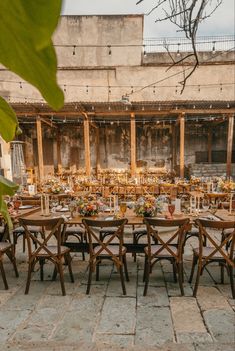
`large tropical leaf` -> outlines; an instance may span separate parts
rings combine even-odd
[[[59,87],[56,79],[57,61],[54,48],[51,40],[51,36],[56,27],[60,13],[61,7],[61,0],[10,0],[0,0],[0,61],[5,67],[14,72],[36,87],[51,107],[55,109],[59,109],[63,106],[64,100],[63,92]]]
[[[4,200],[3,196],[6,195],[13,196],[18,188],[18,187],[19,186],[0,175],[0,214],[1,212],[3,216],[6,221],[7,222],[10,229],[12,228],[12,224],[10,216],[7,209],[7,206]]]
[[[13,110],[4,99],[0,97],[0,134],[5,141],[8,142],[12,140],[15,136],[16,132],[18,128],[18,122],[15,114]]]

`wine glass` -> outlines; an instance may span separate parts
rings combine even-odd
[[[204,212],[207,212],[209,210],[210,204],[208,199],[204,198],[202,201],[202,208]]]
[[[120,211],[122,215],[123,218],[127,209],[127,204],[125,202],[121,202],[120,205]]]
[[[175,205],[173,204],[169,204],[168,206],[168,210],[170,214],[171,218],[173,218],[173,214],[175,210]]]

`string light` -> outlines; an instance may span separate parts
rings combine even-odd
[[[222,92],[223,88],[221,83],[220,86],[220,92]]]
[[[145,58],[146,56],[146,52],[145,45],[143,45],[143,54]]]
[[[109,94],[111,94],[111,90],[110,85],[108,89]]]
[[[89,89],[88,84],[86,87],[86,92],[88,95]]]
[[[24,88],[22,86],[22,82],[19,82],[20,88],[20,89]]]
[[[215,46],[216,42],[215,41],[211,42],[213,43],[212,52],[212,54],[215,54],[216,52]]]
[[[198,87],[198,92],[200,92],[200,84]]]
[[[64,87],[63,91],[66,92],[66,85],[64,85]]]
[[[71,54],[76,55],[76,46],[74,44],[73,49],[73,53]]]
[[[111,56],[112,54],[111,45],[106,46],[108,47],[108,55]]]
[[[154,85],[153,90],[154,95],[155,93],[155,91],[156,87]]]

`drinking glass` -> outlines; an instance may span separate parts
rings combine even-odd
[[[168,206],[168,210],[172,219],[173,215],[173,214],[175,210],[175,205],[173,204],[169,204]]]
[[[120,205],[120,211],[123,217],[124,217],[125,213],[127,209],[127,204],[125,202],[121,202]]]
[[[14,199],[13,202],[14,209],[16,212],[17,214],[19,210],[19,208],[21,205],[21,201],[18,199]]]

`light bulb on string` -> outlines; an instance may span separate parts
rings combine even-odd
[[[66,92],[66,85],[64,85],[64,87],[63,91]]]
[[[200,88],[200,84],[198,87],[198,91],[199,93],[201,89]]]
[[[213,41],[212,54],[215,54],[216,53],[215,44],[217,42]]]
[[[75,55],[76,55],[76,46],[74,44],[73,49],[73,50],[72,54]]]
[[[133,87],[132,85],[131,87],[131,93],[133,93],[134,92]]]
[[[109,85],[108,90],[109,94],[111,94],[111,87]]]
[[[177,94],[178,90],[177,89],[177,85],[175,89],[175,94]]]
[[[145,58],[146,56],[146,52],[145,45],[143,45],[143,54]]]
[[[22,82],[19,82],[20,88],[20,89],[24,88],[22,86]]]
[[[112,54],[111,45],[106,46],[108,47],[108,55],[111,56]]]
[[[178,43],[177,45],[178,45],[177,55],[179,58],[180,54],[180,45],[182,44]]]
[[[224,91],[223,90],[222,84],[220,84],[220,92]]]
[[[156,90],[155,91],[156,87],[154,85],[153,90],[153,94],[155,94]]]
[[[86,87],[86,92],[88,95],[89,89],[88,84]]]

